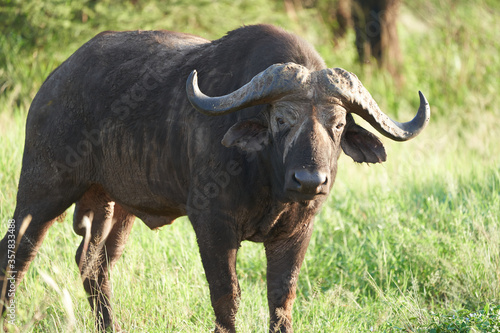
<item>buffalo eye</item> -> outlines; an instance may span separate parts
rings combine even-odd
[[[336,131],[337,130],[338,131],[342,130],[345,125],[345,124],[341,122],[339,123],[335,126]]]
[[[284,119],[282,117],[278,117],[277,116],[276,121],[279,127],[283,127],[286,123]]]

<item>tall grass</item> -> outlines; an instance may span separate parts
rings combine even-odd
[[[384,110],[398,120],[407,121],[416,111],[418,89],[426,94],[432,109],[431,123],[419,137],[404,144],[383,139],[389,158],[383,165],[358,165],[342,155],[336,183],[328,202],[316,219],[314,233],[299,280],[298,295],[294,310],[294,327],[297,332],[495,332],[494,324],[500,322],[500,143],[499,109],[500,101],[500,42],[498,38],[500,7],[496,1],[441,0],[406,2],[402,8],[399,30],[404,57],[404,84],[398,87],[389,75],[372,67],[357,65],[352,33],[334,49],[328,30],[314,10],[298,10],[296,19],[287,16],[281,1],[136,1],[111,2],[106,0],[40,4],[36,1],[9,1],[0,7],[0,19],[9,24],[0,36],[0,212],[1,221],[7,221],[13,214],[24,140],[24,122],[31,100],[47,75],[82,44],[101,30],[146,29],[167,29],[194,33],[207,38],[217,38],[240,25],[261,22],[278,24],[303,36],[314,44],[331,67],[342,67],[356,73]],[[183,218],[155,233],[137,219],[126,250],[111,275],[117,318],[122,327],[131,332],[206,332],[214,327],[208,290],[193,231],[187,219]],[[93,321],[73,257],[81,238],[74,234],[69,213],[64,222],[53,226],[17,293],[17,325],[20,332],[93,332]],[[240,332],[266,332],[268,322],[265,275],[266,265],[262,245],[245,242],[240,250],[237,265],[243,297],[236,321]]]

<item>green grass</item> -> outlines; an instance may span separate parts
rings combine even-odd
[[[43,9],[37,1],[4,1],[5,6],[0,6],[0,21],[6,22],[0,37],[0,217],[2,232],[14,210],[24,139],[24,122],[30,102],[46,76],[84,42],[100,31],[112,29],[166,29],[190,32],[209,38],[217,38],[240,25],[262,22],[280,25],[303,36],[314,44],[331,67],[342,67],[356,73],[384,110],[398,120],[407,121],[416,112],[419,89],[426,94],[432,109],[431,124],[418,138],[405,143],[395,143],[384,139],[389,160],[382,165],[357,165],[344,155],[340,158],[337,180],[330,198],[316,219],[315,229],[300,276],[294,312],[294,327],[297,332],[492,332],[500,321],[500,123],[500,54],[499,23],[500,7],[496,1],[461,1],[441,0],[409,2],[402,7],[399,30],[404,59],[404,84],[398,88],[387,73],[357,64],[352,33],[334,49],[328,30],[313,10],[299,10],[297,20],[288,17],[280,1],[196,1],[160,2],[100,1],[65,2],[65,9],[50,1]],[[114,292],[114,304],[119,322],[129,332],[207,332],[213,328],[213,316],[206,282],[193,231],[187,219],[182,218],[154,233],[137,219],[126,250],[111,275]],[[20,332],[93,332],[93,321],[73,258],[80,239],[72,230],[71,213],[64,221],[53,226],[17,293],[17,322]],[[238,332],[266,332],[268,323],[265,272],[266,263],[262,245],[245,242],[239,252],[237,267],[243,297],[237,318]],[[219,13],[225,13],[225,20],[218,19]]]

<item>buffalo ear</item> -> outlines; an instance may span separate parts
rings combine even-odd
[[[263,122],[257,119],[250,119],[248,120],[240,121],[234,125],[227,131],[222,140],[222,144],[227,147],[236,146],[247,152],[253,152],[262,150],[264,146],[268,144],[269,140],[268,128]]]
[[[381,163],[385,161],[387,156],[382,142],[373,134],[355,123],[352,115],[348,114],[347,124],[341,141],[341,146],[346,155],[350,156],[355,162],[364,163]]]

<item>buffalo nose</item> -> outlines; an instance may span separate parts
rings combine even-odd
[[[293,173],[293,180],[295,181],[296,191],[307,194],[319,194],[322,190],[322,186],[327,184],[328,179],[326,174],[318,171],[299,170]]]

